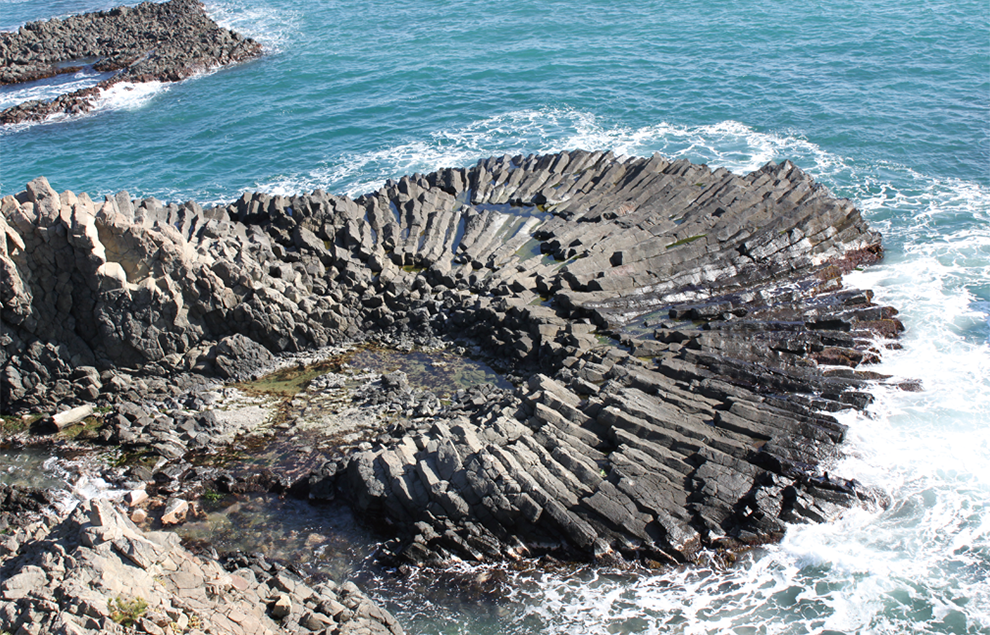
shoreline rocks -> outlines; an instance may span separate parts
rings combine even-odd
[[[903,328],[893,308],[874,305],[871,291],[845,288],[842,273],[882,258],[880,239],[849,201],[836,199],[789,161],[741,176],[663,157],[628,158],[581,150],[541,156],[495,157],[469,168],[406,176],[356,200],[316,192],[289,197],[255,193],[213,209],[133,199],[125,192],[96,203],[84,194],[58,193],[41,177],[0,202],[0,298],[4,324],[0,395],[9,411],[71,406],[93,399],[116,410],[112,435],[170,426],[168,417],[129,410],[133,401],[152,406],[217,380],[253,375],[278,356],[364,339],[398,347],[446,345],[473,349],[515,381],[516,391],[468,391],[446,405],[428,405],[429,414],[393,424],[305,480],[309,491],[343,495],[365,518],[394,528],[388,551],[401,561],[436,564],[455,559],[486,561],[550,554],[578,560],[629,558],[671,563],[692,561],[701,548],[738,549],[781,537],[785,523],[828,520],[852,504],[882,505],[883,496],[826,471],[840,452],[845,429],[833,413],[868,406],[870,384],[889,379],[867,369]],[[159,430],[159,453],[169,461],[220,432],[205,414]],[[384,380],[382,399],[398,400],[408,393],[401,376]]]
[[[329,581],[310,586],[290,570],[247,559],[220,561],[188,552],[172,532],[142,532],[108,500],[83,501],[67,518],[42,520],[20,528],[4,541],[4,559],[0,569],[0,626],[5,632],[71,634],[120,632],[262,634],[287,633],[374,633],[398,635],[403,632],[391,615],[376,606],[350,582],[339,586]]]
[[[0,84],[17,84],[77,71],[84,67],[92,67],[94,71],[116,73],[95,86],[64,94],[48,102],[33,100],[0,111],[0,124],[40,121],[54,114],[80,114],[92,110],[103,91],[120,82],[175,82],[207,69],[239,62],[261,55],[261,45],[254,40],[220,27],[209,18],[200,0],[170,0],[163,3],[146,2],[133,7],[119,7],[105,11],[29,23],[19,28],[17,32],[0,33]]]

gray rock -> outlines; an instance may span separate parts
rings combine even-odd
[[[873,494],[840,479],[824,481],[821,466],[839,455],[845,430],[831,412],[865,405],[865,385],[886,379],[865,369],[880,353],[870,349],[873,336],[895,337],[903,328],[894,309],[873,304],[871,293],[842,287],[842,273],[882,257],[880,239],[850,202],[836,199],[788,161],[743,176],[659,157],[618,160],[610,153],[578,151],[546,156],[495,157],[472,167],[403,178],[355,200],[316,193],[288,198],[255,193],[213,210],[131,199],[125,192],[96,206],[84,195],[56,194],[41,179],[2,203],[6,252],[0,251],[0,286],[4,303],[3,407],[19,410],[87,397],[97,385],[86,366],[102,369],[99,391],[121,406],[106,419],[110,440],[147,447],[176,462],[188,449],[231,437],[231,429],[175,410],[180,406],[206,410],[206,400],[176,400],[177,386],[192,386],[196,375],[243,379],[274,363],[273,353],[305,351],[332,341],[362,338],[404,346],[460,342],[517,379],[518,392],[467,390],[449,404],[413,390],[399,372],[356,394],[358,406],[400,414],[400,421],[335,460],[333,471],[306,478],[315,499],[342,491],[356,509],[395,528],[388,548],[399,558],[437,564],[455,557],[486,560],[552,553],[571,559],[647,558],[667,562],[689,562],[701,548],[733,549],[778,537],[784,522],[826,520],[845,505],[873,503]],[[175,399],[173,414],[154,417],[120,402]],[[89,532],[94,546],[115,540],[109,530]],[[180,480],[163,478],[162,491],[178,491]]]
[[[219,376],[226,379],[241,379],[249,376],[261,369],[269,367],[274,363],[275,358],[268,350],[256,342],[240,334],[234,334],[223,339],[217,344],[214,365]]]

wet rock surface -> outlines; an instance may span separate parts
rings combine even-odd
[[[55,503],[55,499],[51,491],[27,488],[20,486],[0,483],[0,531],[9,532],[11,527],[19,526],[19,519],[30,514],[39,514],[45,510],[51,508]]]
[[[661,157],[618,159],[609,153],[577,151],[541,156],[491,158],[469,168],[405,177],[355,200],[321,192],[289,197],[255,193],[213,209],[131,198],[125,191],[95,203],[86,194],[58,193],[41,177],[0,203],[0,297],[3,322],[0,395],[8,412],[64,410],[94,402],[103,406],[102,441],[148,450],[155,463],[134,482],[154,480],[154,496],[184,498],[185,482],[210,481],[225,491],[270,490],[318,499],[343,498],[369,522],[389,529],[388,555],[400,562],[492,561],[550,554],[569,560],[691,562],[702,548],[734,550],[780,538],[785,523],[828,520],[853,504],[881,505],[883,496],[828,472],[846,433],[839,413],[869,405],[868,386],[890,379],[867,370],[903,328],[893,308],[874,305],[871,291],[846,288],[842,274],[882,257],[880,240],[849,201],[836,199],[789,161],[742,176]],[[448,347],[480,356],[514,382],[515,389],[483,387],[451,391],[448,398],[412,389],[399,371],[373,377],[341,403],[341,375],[312,379],[305,394],[285,399],[270,435],[291,445],[313,466],[306,475],[278,469],[225,476],[193,464],[189,452],[219,447],[260,424],[252,405],[229,409],[219,380],[258,378],[276,364],[355,341],[374,341],[391,348]],[[299,432],[327,428],[324,441]]]
[[[113,76],[92,87],[62,95],[50,102],[30,101],[7,109],[0,113],[0,123],[5,124],[42,120],[54,114],[75,114],[87,112],[94,107],[101,91],[119,82],[178,81],[209,68],[243,61],[261,55],[260,43],[218,26],[206,14],[200,0],[171,0],[164,3],[145,2],[134,7],[119,7],[106,11],[30,23],[19,28],[17,32],[0,33],[0,84],[16,84],[76,71],[85,65],[101,72],[116,72]]]

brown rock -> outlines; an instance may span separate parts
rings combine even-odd
[[[178,524],[184,521],[189,510],[189,505],[187,501],[177,498],[172,498],[167,501],[161,520],[163,525],[171,525]]]
[[[292,603],[289,595],[285,593],[281,593],[271,607],[271,615],[277,619],[281,619],[289,615],[292,609]]]

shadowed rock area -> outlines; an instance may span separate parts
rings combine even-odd
[[[664,563],[692,561],[702,547],[734,549],[781,537],[786,522],[825,521],[851,504],[876,503],[880,496],[827,472],[846,432],[834,413],[868,405],[867,385],[887,378],[864,369],[903,328],[893,308],[874,305],[871,291],[845,288],[841,274],[881,258],[880,240],[848,200],[837,200],[789,161],[742,176],[660,156],[618,159],[610,153],[575,151],[550,155],[489,158],[470,168],[404,177],[355,200],[318,191],[294,197],[246,194],[234,203],[213,209],[133,199],[125,192],[96,203],[84,194],[56,193],[42,177],[1,202],[0,283],[3,325],[2,395],[7,413],[100,401],[119,410],[122,429],[145,418],[133,404],[165,399],[213,377],[244,378],[271,364],[274,355],[367,338],[395,346],[450,344],[473,345],[516,383],[516,391],[476,390],[460,394],[437,414],[383,430],[365,448],[334,457],[308,479],[311,493],[340,491],[368,520],[390,527],[389,552],[402,560],[434,564],[457,558],[486,561],[550,553],[571,559],[639,558]],[[177,418],[169,442],[178,456],[189,439],[215,433],[208,420],[190,436]],[[155,412],[155,429],[168,429],[168,416]]]
[[[134,7],[119,7],[106,11],[30,23],[21,27],[17,32],[0,33],[0,84],[16,84],[74,72],[87,65],[100,72],[117,72],[113,76],[92,87],[62,95],[49,102],[34,100],[17,105],[0,112],[0,123],[7,124],[42,120],[54,114],[77,114],[87,112],[94,107],[101,91],[119,82],[180,81],[199,71],[256,57],[262,53],[260,44],[229,30],[221,28],[207,16],[200,0],[172,0],[164,3],[146,2]]]

